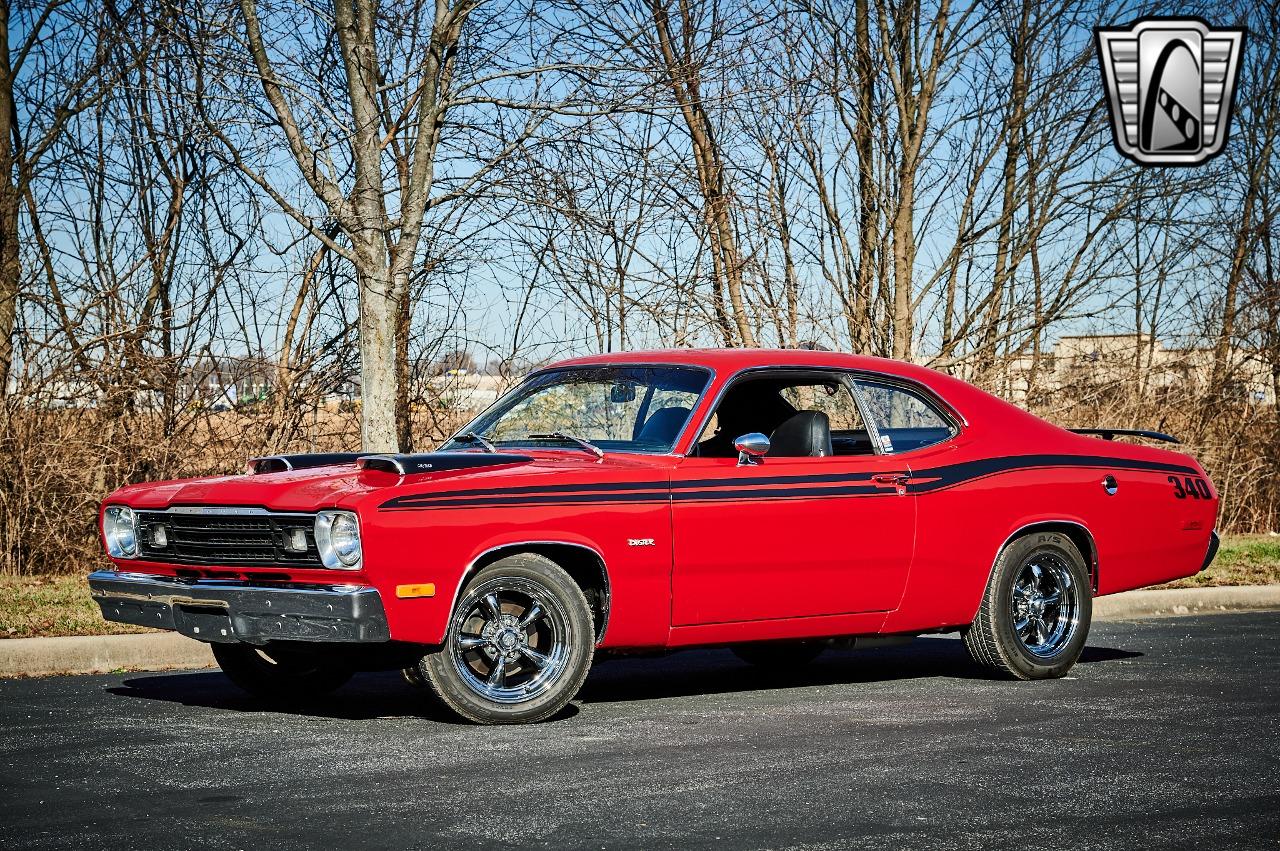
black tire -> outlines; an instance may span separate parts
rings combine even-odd
[[[962,632],[965,645],[974,661],[1001,675],[1025,680],[1063,677],[1074,665],[1085,646],[1091,621],[1092,591],[1090,576],[1084,557],[1070,539],[1056,532],[1034,532],[1015,539],[998,556],[989,579],[976,620]]]
[[[348,665],[323,658],[320,652],[238,644],[213,643],[211,647],[214,657],[225,674],[237,686],[258,698],[275,702],[303,701],[325,695],[339,688],[351,678],[353,671]]]
[[[774,672],[787,672],[803,668],[819,656],[826,647],[823,643],[815,641],[767,641],[746,643],[735,645],[731,648],[734,654],[743,661],[754,666]]]
[[[559,565],[544,556],[525,553],[508,556],[479,571],[460,592],[443,647],[426,655],[417,663],[419,672],[443,704],[464,719],[481,724],[534,723],[559,713],[576,695],[590,670],[595,642],[593,615],[583,591]],[[499,605],[495,615],[491,602]]]

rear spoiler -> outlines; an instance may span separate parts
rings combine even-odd
[[[1117,436],[1139,437],[1176,444],[1181,444],[1180,440],[1168,434],[1149,430],[1114,428],[1073,428],[1068,430],[1074,433],[1097,436],[1105,440],[1112,440]]]

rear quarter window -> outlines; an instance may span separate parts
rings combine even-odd
[[[942,442],[955,435],[955,427],[947,417],[923,394],[904,386],[867,379],[855,380],[869,417],[877,432],[881,451],[888,453],[908,451]]]

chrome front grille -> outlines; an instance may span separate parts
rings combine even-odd
[[[314,536],[315,516],[311,514],[277,513],[246,509],[246,513],[209,513],[197,509],[189,511],[137,511],[139,559],[174,564],[209,566],[322,567]],[[298,543],[305,543],[305,549],[296,549]]]

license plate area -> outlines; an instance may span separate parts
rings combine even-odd
[[[189,637],[206,642],[233,643],[237,641],[228,612],[225,608],[215,605],[188,604],[180,603],[173,606],[175,627],[178,632]]]

